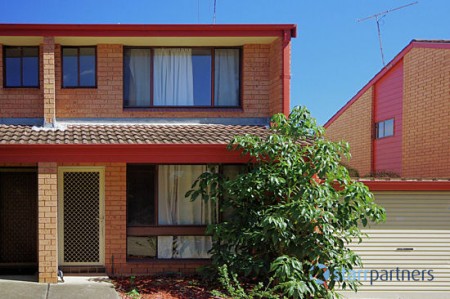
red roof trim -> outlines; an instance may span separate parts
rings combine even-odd
[[[450,43],[430,42],[424,42],[412,40],[403,50],[399,53],[384,67],[354,96],[340,109],[325,123],[324,127],[327,128],[341,115],[356,101],[371,87],[382,77],[399,62],[400,62],[407,53],[413,48],[439,48],[450,49]]]
[[[227,145],[213,144],[149,144],[97,145],[88,144],[72,145],[60,144],[54,145],[41,144],[37,145],[0,145],[0,162],[7,163],[24,163],[47,162],[123,162],[146,163],[242,163],[248,162],[248,157],[241,156],[239,152],[226,150]]]
[[[450,191],[450,181],[361,181],[372,191]]]
[[[126,36],[143,37],[190,37],[251,36],[282,36],[286,30],[290,30],[292,38],[297,36],[297,26],[294,24],[231,24],[209,25],[177,24],[75,24],[0,24],[0,35],[5,36],[89,36],[120,37]]]

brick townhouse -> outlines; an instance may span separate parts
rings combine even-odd
[[[400,279],[379,279],[372,284],[364,280],[360,293],[345,293],[350,298],[447,298],[450,290],[450,69],[450,42],[443,40],[413,40],[390,62],[377,74],[325,124],[327,137],[333,140],[347,140],[350,145],[352,157],[347,164],[358,172],[361,179],[375,194],[375,201],[385,207],[387,215],[386,223],[368,227],[365,231],[371,237],[360,244],[353,244],[354,248],[361,256],[366,269],[375,270],[406,270]],[[408,270],[417,271],[431,270],[434,277],[419,278],[408,275]]]
[[[189,272],[208,262],[211,239],[204,234],[206,225],[220,218],[218,207],[198,201],[191,202],[183,196],[199,174],[209,169],[231,175],[243,158],[226,150],[226,145],[233,136],[246,133],[263,134],[273,113],[289,113],[290,63],[290,39],[296,36],[296,25],[66,25],[0,24],[0,270],[19,269],[37,271],[39,282],[57,283],[57,269],[80,273],[105,272],[109,274],[140,274],[176,271]]]

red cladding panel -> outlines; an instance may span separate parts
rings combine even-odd
[[[375,106],[374,119],[375,123],[394,118],[394,135],[392,136],[374,140],[374,163],[375,171],[390,171],[401,175],[402,165],[402,109],[403,87],[403,60],[401,60],[381,79],[375,84]]]

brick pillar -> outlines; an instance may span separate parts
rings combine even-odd
[[[43,52],[43,90],[44,112],[44,126],[53,127],[55,123],[55,48],[54,37],[49,37],[44,37]]]
[[[38,163],[38,245],[39,250],[38,254],[39,276],[39,282],[44,283],[57,283],[58,252],[57,237],[57,163],[49,162]]]

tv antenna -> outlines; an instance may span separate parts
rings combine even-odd
[[[385,66],[385,62],[383,50],[381,33],[380,26],[380,22],[388,13],[408,7],[414,5],[418,3],[418,1],[411,3],[395,8],[380,12],[370,16],[364,18],[358,19],[357,18],[357,22],[362,22],[373,18],[376,20],[378,36],[380,50],[383,66]]]
[[[216,24],[216,9],[217,5],[216,0],[214,0],[214,5],[213,20],[213,24]]]

